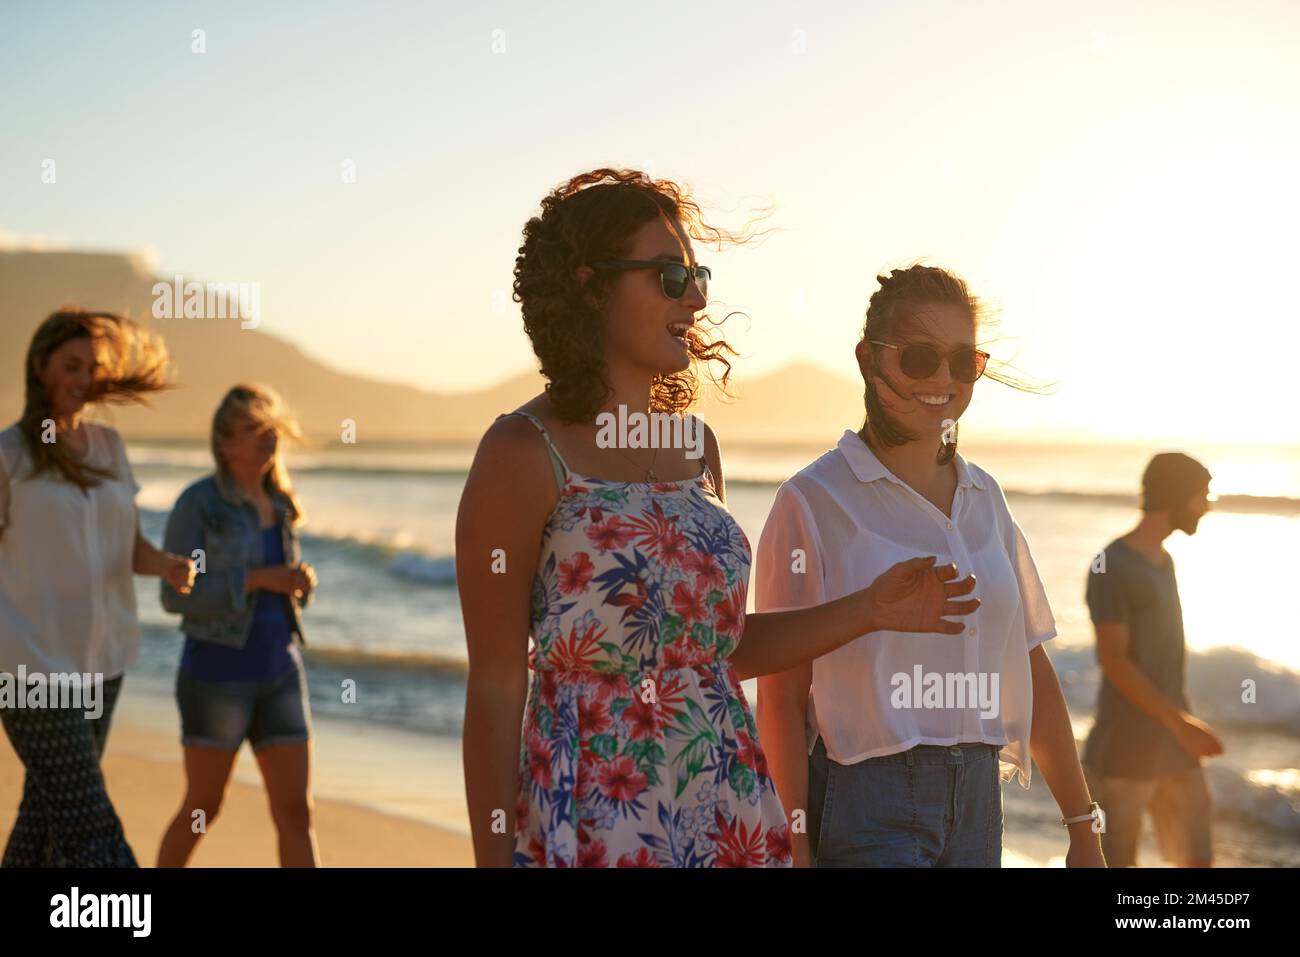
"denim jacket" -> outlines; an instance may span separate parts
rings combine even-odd
[[[205,570],[197,574],[191,594],[181,595],[164,580],[161,584],[161,601],[165,611],[182,614],[181,630],[192,638],[234,648],[245,647],[255,612],[255,593],[245,592],[246,572],[263,564],[262,532],[257,509],[240,494],[227,477],[219,471],[190,485],[181,493],[168,518],[164,541],[165,551],[192,558],[196,549],[202,549]],[[298,563],[301,554],[298,535],[287,519],[289,500],[274,490],[269,490],[282,536],[286,564]],[[301,644],[305,644],[300,612],[311,600],[310,590],[300,599],[284,596],[291,610],[293,631]]]

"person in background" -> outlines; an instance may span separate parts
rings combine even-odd
[[[300,611],[309,602],[316,580],[312,567],[301,561],[297,527],[304,517],[281,454],[281,437],[299,438],[298,426],[272,389],[242,385],[229,390],[214,415],[210,440],[217,470],[183,490],[169,517],[165,537],[168,547],[190,554],[201,548],[205,564],[191,593],[182,595],[164,583],[161,596],[165,610],[182,614],[181,628],[186,637],[176,684],[187,786],[182,806],[163,837],[158,856],[158,867],[183,866],[219,812],[236,756],[245,738],[250,742],[263,776],[276,829],[282,866],[318,866],[318,853],[313,829],[310,789],[310,721],[307,684],[299,644],[304,639]]]
[[[1202,766],[1203,759],[1224,753],[1222,743],[1211,727],[1191,714],[1185,691],[1185,644],[1181,609],[1173,560],[1161,544],[1175,529],[1192,536],[1209,507],[1210,472],[1187,454],[1169,452],[1153,456],[1143,476],[1142,518],[1132,530],[1109,544],[1094,562],[1087,577],[1086,598],[1096,635],[1097,656],[1102,672],[1095,721],[1086,744],[1084,764],[1093,792],[1106,811],[1106,828],[1102,837],[1104,855],[1112,867],[1135,866],[1144,809],[1150,812],[1165,858],[1183,867],[1212,866],[1212,801]]]
[[[87,409],[102,403],[144,402],[147,395],[166,388],[167,354],[161,342],[128,319],[109,313],[64,308],[49,316],[35,331],[25,362],[25,400],[20,420],[0,433],[0,672],[34,676],[91,675],[103,684],[96,717],[81,707],[0,708],[0,721],[25,769],[23,796],[3,857],[3,867],[134,867],[137,863],[108,794],[100,766],[125,671],[138,657],[141,639],[132,575],[159,576],[180,595],[190,592],[195,564],[187,557],[158,550],[141,535],[135,497],[138,491],[123,441],[113,428],[86,420]]]

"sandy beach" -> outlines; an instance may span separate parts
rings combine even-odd
[[[324,867],[473,867],[458,740],[315,717],[314,785],[317,838]],[[110,793],[140,865],[152,867],[163,830],[177,809],[183,787],[180,746],[171,730],[177,719],[173,703],[146,679],[129,677],[110,732],[104,767]],[[195,853],[191,867],[277,867],[275,834],[254,757],[245,745],[237,763],[222,814]],[[1058,812],[1040,776],[1029,792],[1009,783],[1003,789],[1006,820],[1002,866],[1020,868],[1063,867],[1067,843],[1054,824]],[[1233,821],[1222,821],[1215,842],[1219,866],[1285,865]],[[20,801],[23,771],[7,739],[0,735],[0,841],[7,839]],[[1143,841],[1143,866],[1163,866],[1149,827]],[[1215,780],[1225,789],[1229,783],[1222,774]],[[1234,750],[1246,743],[1233,737]]]
[[[338,735],[324,734],[318,722],[315,821],[322,865],[340,867],[472,867],[473,857],[469,837],[450,827],[441,827],[398,813],[387,813],[362,803],[324,795],[334,792],[320,783],[339,780],[344,762],[363,775],[366,771],[339,751],[353,746]],[[109,791],[139,864],[153,867],[163,830],[178,808],[184,785],[180,744],[170,732],[169,703],[154,696],[131,692],[130,677],[113,724],[103,765]],[[276,835],[253,756],[245,744],[222,811],[189,864],[200,867],[277,867]],[[15,818],[22,791],[23,769],[6,737],[0,736],[0,841],[7,837]]]

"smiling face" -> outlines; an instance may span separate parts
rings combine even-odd
[[[88,335],[67,340],[50,353],[38,373],[38,377],[46,390],[52,413],[56,417],[62,417],[78,413],[83,408],[91,391],[99,366],[92,340]]]
[[[270,469],[278,447],[278,433],[274,425],[262,423],[251,417],[242,415],[235,418],[228,434],[223,437],[220,444],[222,458],[228,470],[243,474],[260,473]]]
[[[695,322],[695,314],[705,308],[706,300],[695,281],[688,282],[686,291],[680,299],[668,299],[663,292],[658,270],[647,268],[622,271],[613,280],[606,303],[607,324],[606,353],[608,359],[620,361],[655,375],[666,375],[686,370],[690,364],[690,354],[685,336]],[[695,265],[694,253],[688,236],[661,217],[645,224],[632,234],[629,246],[621,259],[666,261]],[[581,267],[579,274],[591,275],[588,267]]]
[[[880,402],[900,427],[928,443],[938,438],[947,427],[945,423],[958,421],[968,406],[973,394],[974,383],[963,383],[952,378],[948,357],[955,350],[975,347],[975,323],[967,310],[951,304],[934,304],[917,307],[911,321],[903,323],[895,333],[873,338],[903,346],[909,343],[923,343],[937,350],[942,358],[937,369],[924,379],[910,378],[901,368],[901,350],[874,344],[864,339],[858,346],[857,355],[864,380],[874,379]]]

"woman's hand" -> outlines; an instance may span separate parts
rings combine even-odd
[[[317,578],[313,567],[305,562],[299,562],[295,567],[296,572],[294,597],[303,598],[316,586]]]
[[[161,576],[179,595],[188,595],[192,590],[196,575],[196,565],[193,559],[169,553],[163,553],[163,564],[161,570]]]
[[[263,590],[279,593],[293,597],[300,597],[315,586],[316,580],[314,570],[304,562],[297,565],[282,565],[264,566],[250,570],[247,576],[246,590],[250,591]]]
[[[958,571],[955,563],[933,568],[936,556],[915,558],[895,564],[884,572],[867,588],[873,629],[888,631],[957,634],[964,632],[966,626],[962,623],[947,621],[944,616],[968,615],[980,606],[980,599],[952,600],[958,596],[968,594],[975,588],[974,574],[955,582]]]

